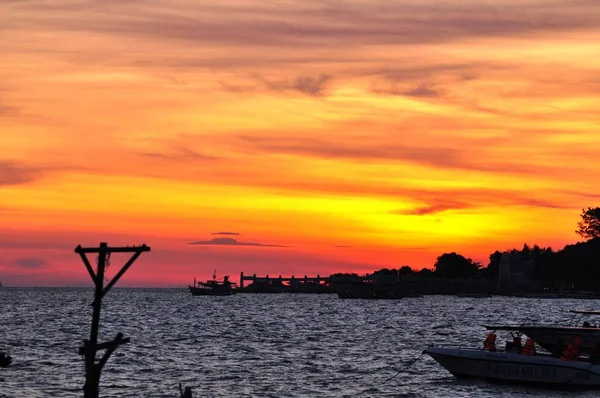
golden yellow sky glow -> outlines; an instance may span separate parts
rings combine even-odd
[[[239,272],[299,275],[345,271],[362,273],[385,267],[432,267],[436,257],[452,250],[486,264],[489,253],[530,243],[559,249],[578,240],[574,232],[582,207],[599,205],[600,157],[600,2],[593,0],[503,0],[491,2],[468,0],[355,1],[212,2],[201,0],[4,0],[0,2],[0,260],[0,279],[6,285],[89,285],[88,274],[72,249],[105,241],[113,245],[148,243],[154,251],[144,254],[123,280],[123,285],[186,285],[193,277],[208,278],[214,269],[237,279]],[[258,245],[188,244],[226,237]]]

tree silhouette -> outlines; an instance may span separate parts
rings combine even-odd
[[[581,221],[578,222],[579,229],[575,232],[579,235],[588,240],[594,239],[600,237],[600,207],[592,208],[588,206],[588,209],[582,209],[581,217]]]
[[[524,243],[523,247],[519,253],[524,261],[526,261],[530,260],[532,250],[528,244],[526,243]]]
[[[445,253],[438,257],[434,266],[436,275],[438,276],[452,278],[462,278],[476,275],[481,265],[459,254],[453,252],[451,253]]]
[[[414,273],[413,269],[409,266],[407,265],[403,265],[399,270],[399,274],[401,277],[412,276]]]
[[[500,264],[503,253],[497,250],[495,252],[489,255],[489,262],[486,268],[482,270],[482,274],[486,277],[490,279],[494,279],[498,277]]]
[[[433,271],[427,268],[422,268],[418,273],[419,277],[424,279],[431,278],[433,275]]]

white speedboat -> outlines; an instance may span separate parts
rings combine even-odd
[[[561,387],[600,388],[600,365],[582,359],[570,361],[548,355],[529,355],[507,352],[496,352],[458,347],[431,346],[424,351],[457,378],[467,377],[514,383],[520,383]]]
[[[536,344],[551,352],[559,352],[567,344],[577,336],[583,337],[582,354],[588,354],[594,347],[600,343],[600,328],[586,321],[581,322],[584,316],[600,316],[600,311],[582,310],[571,310],[570,312],[575,314],[567,325],[539,325],[531,324],[509,325],[486,325],[485,327],[490,330],[518,331],[535,341]]]

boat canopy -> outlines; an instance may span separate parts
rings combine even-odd
[[[485,325],[486,330],[512,331],[521,329],[525,328],[538,327],[547,327],[550,325],[542,325],[524,324],[519,325]],[[575,314],[572,318],[568,324],[568,326],[572,327],[576,325],[581,318],[585,315],[595,315],[600,316],[600,310],[569,310],[569,312]],[[555,326],[554,327],[559,328],[562,326]]]
[[[598,310],[570,310],[571,313],[586,315],[600,315],[600,311]]]
[[[514,331],[519,329],[522,327],[518,325],[485,325],[485,328],[488,330],[510,331]]]

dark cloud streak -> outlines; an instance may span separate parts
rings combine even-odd
[[[173,149],[168,149],[163,152],[138,152],[138,154],[148,157],[171,160],[182,160],[186,161],[193,160],[208,161],[217,160],[220,158],[209,155],[207,155],[186,147],[183,144]]]
[[[266,88],[275,91],[296,91],[311,96],[322,96],[326,88],[327,84],[330,80],[331,76],[324,74],[315,77],[309,76],[301,76],[296,78],[291,81],[287,80],[274,81],[270,81],[260,78]]]
[[[14,161],[0,160],[0,186],[7,185],[14,185],[25,184],[34,181],[39,178],[39,173],[35,169]]]
[[[434,200],[428,204],[422,207],[407,211],[402,211],[402,210],[394,212],[394,214],[405,215],[415,215],[419,216],[435,214],[450,210],[459,210],[468,209],[473,206],[465,202],[438,201]]]
[[[337,142],[327,140],[296,137],[277,138],[243,135],[236,137],[250,148],[258,152],[279,153],[308,156],[327,159],[343,159],[361,161],[395,163],[405,162],[445,169],[451,169],[488,172],[504,174],[531,174],[538,175],[544,168],[549,170],[553,167],[513,161],[494,161],[490,159],[480,160],[469,155],[469,150],[449,147],[420,146],[403,144],[401,137],[394,141],[385,143],[369,144],[364,142],[356,143],[341,140]]]
[[[165,40],[192,41],[200,45],[229,45],[239,47],[252,46],[296,48],[327,48],[364,45],[428,44],[486,37],[519,37],[549,35],[571,31],[597,28],[600,3],[593,1],[580,1],[577,7],[571,2],[521,2],[485,3],[470,1],[440,2],[380,2],[376,5],[366,2],[362,4],[336,1],[323,5],[309,7],[300,3],[286,7],[258,7],[251,5],[240,7],[223,7],[195,2],[178,2],[167,7],[148,2],[115,2],[103,7],[97,2],[64,5],[32,2],[13,3],[12,8],[28,16],[13,20],[7,29],[28,28],[34,24],[44,27],[143,37]]]
[[[446,192],[439,191],[437,192],[433,191],[426,194],[419,194],[412,196],[417,198],[421,197],[425,205],[411,210],[396,210],[391,214],[423,216],[438,214],[447,211],[471,211],[477,208],[492,205],[538,207],[554,209],[565,209],[571,207],[565,203],[554,202],[533,198],[526,193],[522,192],[482,189],[477,190],[472,189],[468,190],[450,190]],[[463,199],[454,201],[446,199],[448,197],[458,197]]]
[[[372,146],[362,145],[353,146],[342,142],[332,142],[323,140],[298,138],[276,139],[241,136],[240,139],[251,143],[254,148],[272,153],[285,153],[314,156],[328,159],[335,158],[342,158],[366,161],[391,161],[408,161],[444,167],[457,167],[462,164],[460,153],[453,149],[405,146],[401,145]]]
[[[0,104],[0,117],[7,117],[17,115],[19,111],[19,108],[4,105]]]
[[[396,82],[392,82],[388,87],[384,88],[376,87],[376,86],[372,88],[372,91],[377,94],[381,94],[401,96],[420,98],[437,98],[442,96],[442,92],[436,89],[430,84],[422,83],[412,87],[400,88]]]
[[[188,243],[188,245],[200,245],[223,246],[242,246],[265,247],[289,247],[289,246],[251,242],[240,242],[235,239],[231,238],[215,238],[205,241],[196,241]]]
[[[218,83],[227,91],[234,93],[249,93],[258,91],[262,89],[275,92],[291,92],[295,91],[310,96],[319,97],[325,95],[328,84],[331,80],[331,76],[326,74],[322,74],[315,76],[299,76],[292,79],[270,80],[260,75],[255,75],[250,78],[250,83],[242,84],[235,84],[218,79]]]

